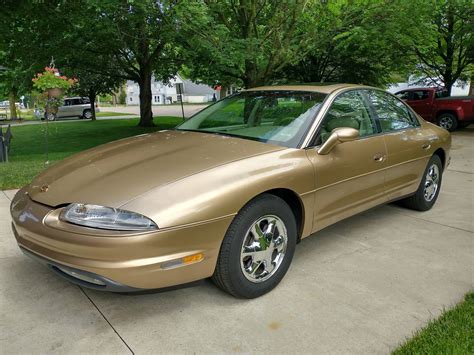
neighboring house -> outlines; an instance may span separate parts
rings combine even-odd
[[[181,86],[183,94],[183,102],[190,103],[204,103],[211,102],[214,96],[219,100],[219,92],[215,90],[211,87],[203,84],[198,84],[186,79],[182,79],[178,74],[175,78],[171,79],[169,83],[163,83],[152,78],[152,105],[159,105],[179,102],[180,98],[178,86]],[[127,81],[126,86],[126,101],[127,105],[139,105],[139,94],[140,92],[138,84],[132,81]]]

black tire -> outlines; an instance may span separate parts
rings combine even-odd
[[[458,122],[457,118],[454,114],[448,113],[441,113],[437,118],[437,125],[451,132],[456,130],[458,127]]]
[[[83,111],[83,115],[82,115],[81,119],[91,119],[92,117],[92,111],[89,109],[87,109]]]
[[[49,121],[55,121],[57,118],[56,114],[52,113],[45,113],[45,119]]]
[[[428,163],[417,191],[416,190],[415,194],[401,201],[402,205],[408,208],[415,210],[422,211],[426,211],[431,209],[435,203],[438,197],[441,188],[443,167],[440,157],[437,155],[433,155]],[[433,166],[436,165],[438,172],[438,178],[437,187],[433,197],[428,200],[425,195],[425,187],[427,183],[428,178],[427,177],[428,173]]]
[[[295,217],[291,209],[285,201],[274,195],[268,194],[264,194],[251,201],[245,206],[241,210],[234,219],[227,231],[220,250],[215,271],[212,277],[213,282],[221,289],[238,298],[256,298],[272,290],[282,279],[286,273],[292,261],[297,239],[297,229]],[[248,231],[258,220],[266,216],[276,216],[283,224],[286,229],[287,235],[287,240],[286,249],[279,265],[274,272],[269,274],[269,278],[262,281],[251,281],[244,275],[243,266],[244,261],[241,257],[241,251],[249,237]],[[277,250],[273,249],[271,259]],[[252,259],[249,264],[254,264]],[[256,270],[260,269],[260,266],[254,269]]]

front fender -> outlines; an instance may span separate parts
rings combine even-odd
[[[158,187],[139,197],[124,204],[121,208],[143,214],[153,219],[161,229],[192,224],[226,217],[234,215],[251,199],[266,191],[279,188],[284,188],[294,191],[301,198],[305,212],[305,225],[311,226],[312,222],[313,200],[313,192],[315,188],[314,170],[304,151],[299,149],[287,149],[256,156],[230,163],[189,176],[167,185]]]

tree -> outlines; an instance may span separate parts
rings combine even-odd
[[[120,78],[93,73],[90,71],[77,70],[72,70],[75,74],[78,79],[78,84],[74,88],[74,92],[81,96],[85,96],[89,98],[90,104],[90,108],[92,115],[92,120],[96,120],[96,112],[95,108],[96,98],[99,95],[112,93],[120,86],[121,82]]]
[[[188,43],[190,74],[194,79],[202,80],[214,85],[216,81],[225,85],[236,83],[247,88],[254,87],[265,83],[278,71],[294,59],[309,38],[306,34],[296,32],[297,23],[304,11],[307,0],[204,0],[205,5],[200,22],[188,20],[186,38],[183,43]]]
[[[419,61],[417,68],[420,74],[436,85],[438,80],[441,80],[447,93],[450,94],[452,87],[457,80],[467,81],[471,77],[474,63],[474,5],[471,0],[438,0],[434,2],[434,9],[430,7],[429,13],[425,14],[427,37],[423,42],[413,42],[412,49]]]
[[[406,55],[407,49],[413,39],[421,36],[422,32],[417,25],[417,15],[420,4],[416,2],[408,2],[376,0],[369,1],[361,0],[322,3],[314,0],[304,14],[302,21],[299,23],[298,32],[305,33],[309,32],[313,34],[312,39],[306,52],[293,64],[289,65],[274,77],[284,77],[288,81],[319,82],[340,82],[359,83],[378,86],[382,86],[392,81],[394,73],[405,73],[413,62],[413,58]]]
[[[83,3],[84,9],[84,17],[80,24],[80,30],[74,32],[83,34],[86,45],[84,50],[92,59],[94,55],[100,55],[109,59],[106,67],[100,68],[89,67],[91,71],[126,80],[131,80],[139,83],[140,93],[140,126],[153,126],[153,116],[151,107],[152,97],[151,82],[153,76],[166,81],[176,73],[180,62],[178,61],[179,49],[175,42],[176,34],[179,30],[179,14],[186,9],[186,3],[172,0],[162,1],[148,0],[140,1],[90,0]],[[85,23],[85,18],[90,23]]]
[[[31,79],[35,73],[44,67],[46,63],[38,65],[33,64],[35,60],[37,61],[41,60],[43,53],[35,53],[36,46],[27,52],[23,42],[26,34],[31,34],[28,39],[33,41],[37,38],[35,32],[31,30],[32,21],[29,21],[22,13],[30,9],[30,4],[24,3],[16,4],[12,2],[1,2],[2,10],[0,16],[0,55],[0,65],[2,69],[0,72],[0,89],[2,94],[8,97],[10,104],[10,112],[12,120],[17,118],[17,112],[15,102],[17,102],[19,93],[31,90],[32,83]]]
[[[16,28],[17,44],[21,51],[22,56],[17,55],[10,47],[9,52],[25,62],[25,68],[29,64],[36,67],[41,58],[55,56],[57,67],[73,75],[73,70],[81,72],[83,77],[98,83],[102,80],[115,86],[117,81],[134,80],[140,85],[140,126],[153,126],[151,79],[153,75],[158,79],[166,81],[175,74],[182,63],[180,56],[180,48],[176,42],[176,37],[183,22],[178,19],[195,5],[194,1],[165,0],[161,1],[151,0],[134,1],[120,0],[87,0],[74,2],[63,0],[47,2],[8,2],[8,16],[4,15],[6,27]],[[16,25],[12,19],[20,20],[26,23],[23,27]],[[41,63],[40,68],[49,63],[45,62]],[[83,89],[86,80],[81,80]],[[28,49],[37,56],[27,53]]]

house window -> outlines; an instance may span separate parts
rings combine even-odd
[[[159,103],[160,101],[160,96],[159,95],[155,95],[154,97],[154,101],[155,103]]]
[[[133,101],[133,99],[134,98],[130,97],[130,101]]]

